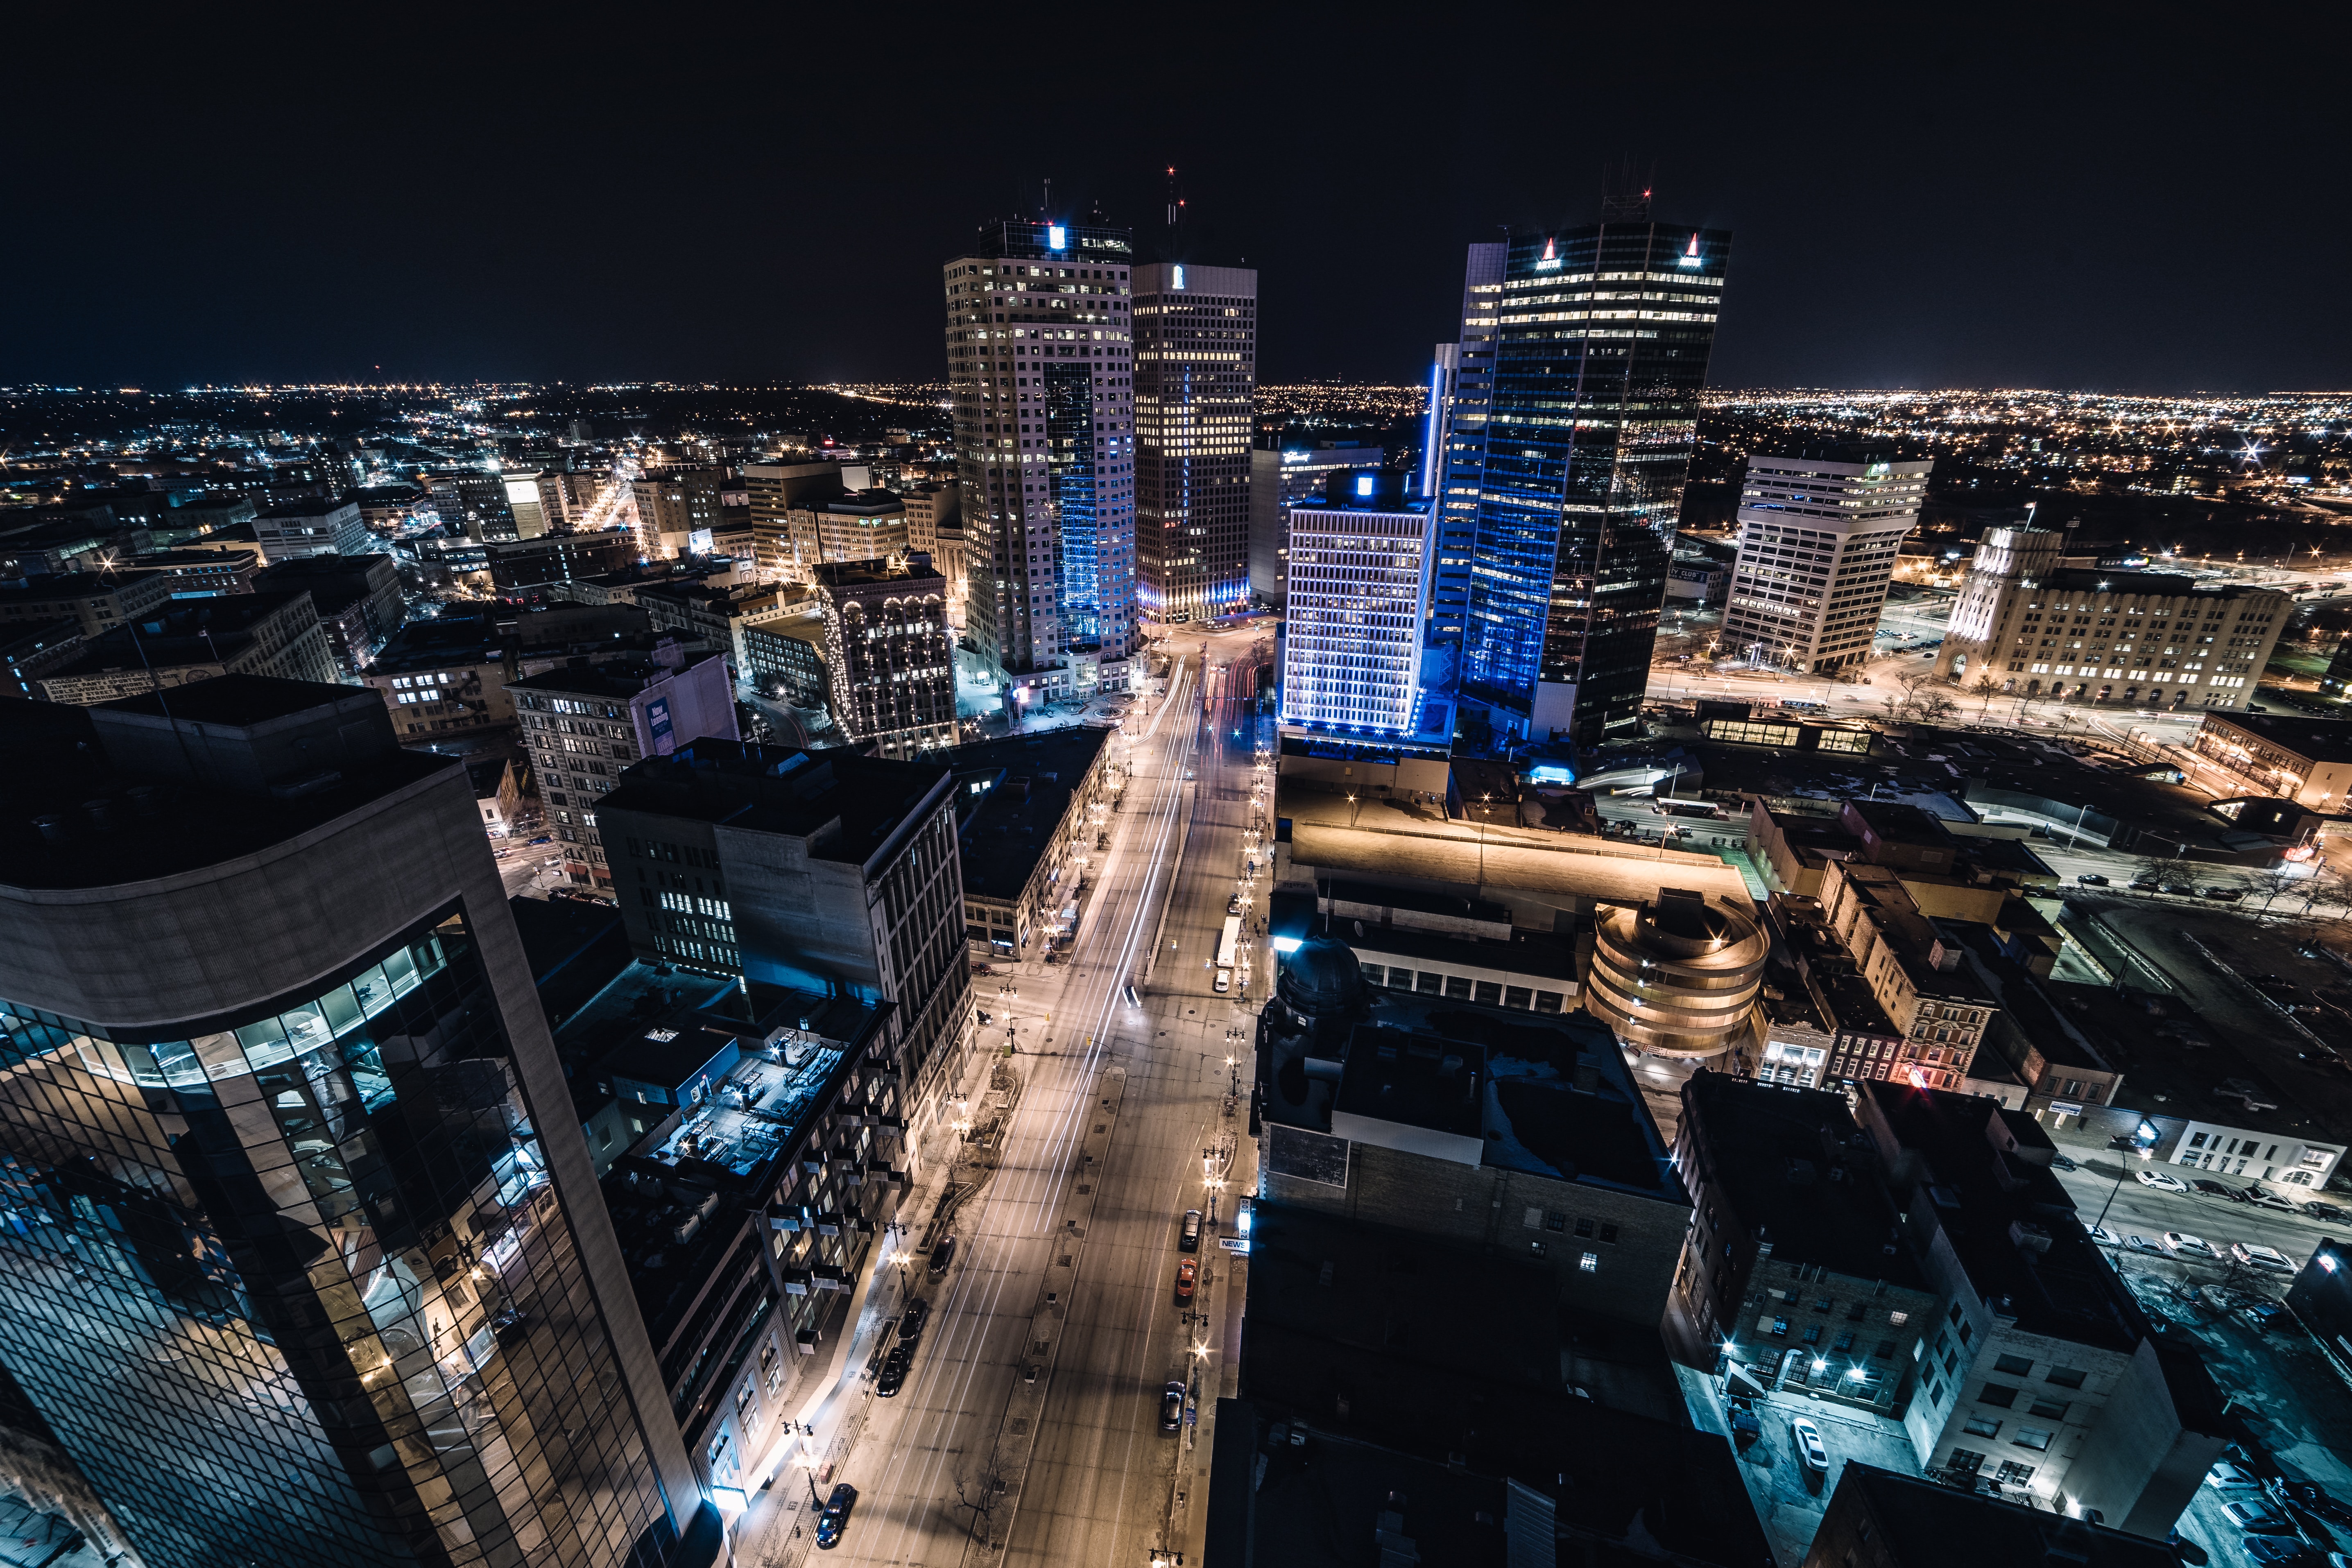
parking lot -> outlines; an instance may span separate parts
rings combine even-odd
[[[1750,1402],[1761,1429],[1744,1448],[1735,1440],[1738,1467],[1780,1568],[1794,1568],[1804,1561],[1844,1463],[1857,1461],[1909,1475],[1918,1474],[1918,1459],[1912,1443],[1897,1422],[1790,1392]],[[1720,1395],[1718,1380],[1679,1364],[1675,1368],[1695,1424],[1729,1438],[1733,1436],[1730,1416]],[[1829,1463],[1825,1472],[1817,1472],[1802,1463],[1790,1423],[1801,1416],[1819,1428]]]

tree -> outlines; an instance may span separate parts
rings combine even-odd
[[[955,1475],[956,1508],[971,1510],[972,1516],[969,1531],[971,1541],[981,1540],[981,1526],[1005,1499],[1007,1459],[1000,1438],[992,1437],[985,1451],[966,1457]]]
[[[2273,902],[2280,897],[2299,888],[2305,879],[2291,875],[2279,868],[2256,872],[2246,879],[2249,891],[2262,899],[2261,912],[2267,913]]]
[[[2175,863],[2171,858],[2152,854],[2142,856],[2136,860],[2134,868],[2137,879],[2161,882],[2175,874]]]
[[[1979,696],[1980,700],[1979,722],[1984,721],[1989,710],[1990,701],[2001,690],[2001,684],[1990,671],[1979,674],[1968,689]]]

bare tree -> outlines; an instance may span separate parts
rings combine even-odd
[[[2249,890],[2262,899],[2261,912],[2267,913],[2274,901],[2280,897],[2297,889],[2304,879],[2291,875],[2279,868],[2272,868],[2254,873],[2246,879]]]
[[[1991,673],[1980,673],[1968,689],[1980,698],[1979,722],[1983,721],[1987,716],[1990,700],[2000,692],[2001,684]]]
[[[2153,854],[2140,856],[2135,862],[2136,878],[2161,882],[2175,874],[2175,863],[2170,858]]]
[[[1000,1435],[992,1436],[986,1449],[965,1457],[955,1474],[956,1508],[971,1510],[971,1518],[968,1534],[974,1542],[981,1540],[982,1525],[1005,1498],[1007,1461]]]
[[[2347,900],[2347,883],[2344,875],[2333,868],[2323,865],[2316,867],[2308,878],[2301,879],[2302,910],[2308,916],[2315,905],[2325,904],[2343,905]]]

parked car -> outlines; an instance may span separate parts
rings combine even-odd
[[[910,1361],[910,1347],[901,1342],[889,1352],[876,1384],[876,1394],[880,1397],[894,1397],[903,1386]]]
[[[1805,1467],[1815,1473],[1825,1475],[1828,1468],[1828,1457],[1820,1429],[1812,1421],[1803,1417],[1796,1417],[1790,1422],[1792,1436],[1799,1457]]]
[[[816,1529],[815,1542],[820,1549],[829,1550],[837,1545],[842,1538],[857,1497],[856,1489],[844,1481],[834,1488],[820,1515]]]
[[[2161,1256],[2164,1250],[2157,1244],[2136,1234],[2126,1235],[2125,1245],[2126,1249],[2137,1252]]]
[[[2167,883],[2162,886],[2161,891],[2169,895],[2190,897],[2196,896],[2197,890],[2193,885],[2185,883]]]
[[[2302,1205],[2300,1211],[2305,1216],[2333,1223],[2338,1223],[2352,1220],[2352,1212],[2325,1202],[2311,1202]]]
[[[551,836],[543,835],[531,838],[527,842],[531,846],[543,846],[551,843]]]
[[[2077,876],[2076,879],[2079,885],[2095,887],[2105,887],[2110,885],[2110,879],[2105,875],[2094,873],[2084,873]]]
[[[1181,1261],[1177,1271],[1174,1290],[1176,1300],[1188,1301],[1193,1298],[1199,1265],[1196,1260],[1188,1258]]]
[[[2221,1255],[2213,1245],[2192,1234],[2168,1231],[2162,1234],[2159,1239],[2165,1249],[2178,1257],[2219,1260]]]
[[[902,1310],[898,1326],[898,1334],[901,1344],[911,1344],[919,1341],[928,1320],[929,1310],[928,1300],[918,1298],[909,1301]]]
[[[2066,1172],[2074,1172],[2079,1168],[2077,1163],[2062,1153],[2053,1153],[2051,1165],[2055,1169]]]
[[[2093,1227],[2087,1232],[2096,1246],[2111,1247],[2119,1247],[2123,1246],[2122,1237],[2116,1233],[2104,1227]]]
[[[1169,1382],[1163,1389],[1160,1415],[1160,1427],[1162,1432],[1176,1432],[1181,1427],[1186,1389],[1186,1385],[1181,1382]]]
[[[2237,1260],[2252,1268],[2267,1271],[2290,1275],[2296,1273],[2296,1265],[2281,1252],[2267,1246],[2241,1243],[2231,1246],[2231,1253]]]
[[[929,1273],[934,1278],[943,1275],[952,1261],[956,1247],[956,1237],[951,1234],[941,1238],[933,1247],[928,1268]]]
[[[2160,890],[2160,884],[2154,879],[2142,878],[2135,879],[2128,884],[2130,890],[2152,892]]]
[[[2242,1201],[2242,1195],[2235,1189],[2217,1181],[2207,1178],[2198,1178],[2191,1181],[2190,1184],[2198,1193],[2223,1197],[2235,1201]]]
[[[2227,1500],[2221,1505],[2221,1510],[2234,1527],[2250,1534],[2295,1535],[2294,1526],[2270,1508],[2269,1504],[2258,1498],[2250,1500]]]
[[[2214,1464],[2206,1474],[2203,1483],[2218,1489],[2257,1487],[2261,1484],[2258,1478],[2249,1469],[2239,1464],[2229,1460],[2222,1460]]]
[[[1200,1210],[1188,1210],[1184,1215],[1180,1232],[1179,1244],[1181,1251],[1196,1252],[1200,1245],[1202,1226],[1202,1215]]]
[[[2180,1179],[2163,1173],[2143,1169],[2136,1173],[2136,1178],[2141,1184],[2168,1191],[2186,1193],[2189,1190],[2188,1184]]]
[[[2291,1200],[2256,1185],[2251,1185],[2242,1191],[2241,1197],[2251,1205],[2277,1212],[2291,1213],[2300,1212]]]
[[[2316,1483],[2277,1477],[2266,1482],[2265,1489],[2275,1501],[2305,1510],[2334,1523],[2352,1526],[2352,1507],[2336,1499]]]
[[[2291,1535],[2269,1534],[2252,1534],[2243,1537],[2242,1546],[2249,1558],[2263,1568],[2328,1568],[2327,1561],[2302,1540]],[[2340,1559],[2343,1554],[2337,1553],[2331,1556]]]
[[[2244,896],[2243,889],[2215,885],[2201,889],[2200,896],[2211,900],[2229,902],[2240,901]]]

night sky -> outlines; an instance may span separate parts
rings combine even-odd
[[[1730,282],[1710,381],[1717,386],[2033,386],[2155,391],[2310,389],[2350,384],[2343,26],[2312,7],[2253,22],[2123,7],[2070,21],[2063,7],[1853,12],[1747,7],[1729,24],[1697,7],[1424,7],[1303,13],[1276,7],[857,7],[715,12],[539,9],[528,29],[469,10],[309,7],[250,24],[234,8],[182,8],[153,26],[106,7],[12,41],[7,244],[0,249],[0,384],[148,384],[311,380],[884,380],[941,374],[939,267],[986,217],[1034,212],[1050,176],[1056,213],[1082,220],[1095,205],[1156,247],[1164,165],[1179,165],[1190,224],[1178,258],[1261,268],[1262,379],[1419,380],[1433,342],[1453,337],[1465,242],[1595,217],[1604,169],[1628,159],[1654,172],[1659,218],[1734,230]]]

